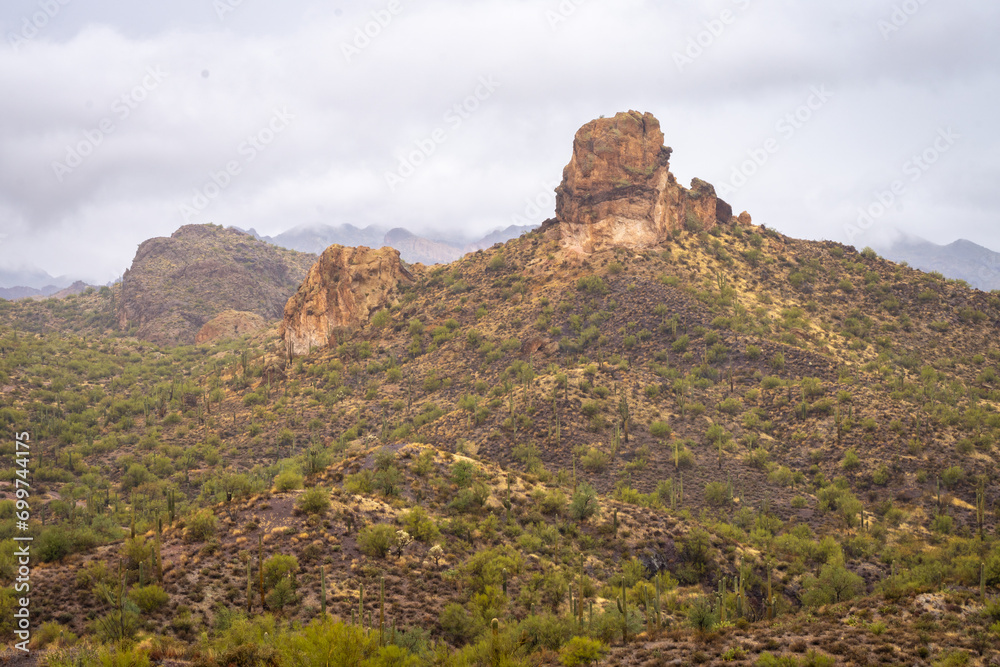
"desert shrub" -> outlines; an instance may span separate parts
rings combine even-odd
[[[727,483],[723,482],[709,482],[705,488],[705,498],[708,503],[714,506],[722,506],[729,503],[729,487]]]
[[[577,282],[577,288],[582,292],[593,294],[603,294],[607,289],[603,279],[595,275],[590,275],[579,278]]]
[[[562,514],[566,507],[567,499],[565,495],[562,491],[555,489],[548,491],[538,489],[531,495],[538,500],[539,509],[543,514],[556,515]]]
[[[809,575],[804,578],[803,583],[805,590],[803,597],[803,602],[808,605],[813,606],[836,603],[852,599],[865,592],[864,580],[858,575],[846,569],[842,563],[834,562],[824,565],[818,577]]]
[[[440,535],[440,531],[435,523],[423,507],[417,506],[402,515],[402,522],[410,536],[421,542],[428,543],[435,541]]]
[[[310,667],[314,665],[344,665],[381,664],[409,665],[409,662],[379,662],[374,659],[379,653],[379,633],[370,633],[360,626],[348,625],[341,622],[331,622],[327,619],[316,619],[300,630],[283,635],[279,650],[283,653],[284,660],[279,663],[291,667]],[[277,661],[258,664],[279,664]]]
[[[525,649],[530,652],[541,650],[557,651],[570,640],[578,629],[574,620],[566,616],[550,613],[535,613],[528,616],[517,625],[516,632]],[[556,581],[556,579],[545,580],[545,584],[549,584]]]
[[[299,563],[295,556],[280,554],[276,554],[266,559],[264,563],[263,572],[263,576],[265,589],[273,589],[281,580],[288,579],[294,584],[295,573],[299,570]]]
[[[860,465],[860,459],[855,449],[851,448],[846,451],[840,465],[844,470],[849,471],[857,469]]]
[[[964,470],[959,466],[951,466],[943,471],[941,474],[941,480],[944,485],[950,488],[958,484],[964,477]]]
[[[715,627],[718,617],[709,598],[702,596],[697,599],[688,610],[687,618],[689,625],[697,631],[703,633],[711,632]]]
[[[151,584],[146,586],[138,588],[134,588],[129,592],[129,596],[139,609],[146,613],[152,613],[164,606],[169,600],[169,596],[159,585]]]
[[[581,465],[589,472],[599,473],[604,471],[610,462],[610,455],[596,448],[592,447],[581,457]]]
[[[285,492],[301,488],[303,484],[304,479],[300,472],[290,469],[286,469],[276,476],[274,482],[275,489],[280,492]]]
[[[330,507],[329,491],[321,487],[312,487],[304,492],[299,498],[297,503],[298,509],[308,514],[316,514],[321,515],[326,513]]]
[[[798,661],[794,656],[782,655],[777,656],[766,651],[760,655],[755,663],[755,667],[798,667]]]
[[[952,532],[954,523],[951,516],[943,514],[939,514],[934,517],[931,528],[935,532],[947,535]]]
[[[466,460],[459,460],[452,465],[451,472],[452,481],[460,488],[465,488],[470,486],[475,476],[475,467],[473,463]]]
[[[600,506],[597,497],[596,490],[589,484],[584,482],[579,484],[571,499],[569,511],[572,518],[578,521],[584,521],[600,513]]]
[[[483,623],[477,614],[470,614],[462,605],[453,602],[446,605],[439,615],[439,624],[445,636],[454,643],[465,643],[477,636],[482,629]]]
[[[653,436],[661,439],[669,437],[672,432],[671,426],[667,422],[661,421],[655,421],[650,424],[650,431]]]
[[[216,531],[216,519],[211,510],[206,508],[201,510],[191,517],[187,522],[184,532],[185,537],[187,541],[204,541],[214,536]]]
[[[74,645],[78,639],[76,635],[63,626],[58,623],[53,621],[43,623],[33,634],[32,639],[38,649],[55,645],[64,646]]]
[[[361,530],[358,536],[357,541],[359,549],[368,556],[384,559],[389,553],[395,544],[396,538],[396,530],[392,525],[386,524],[375,524],[366,527]]]
[[[37,541],[34,548],[42,562],[52,562],[60,560],[70,553],[72,549],[72,545],[69,534],[64,528],[54,527],[49,527],[42,532]]]
[[[769,454],[767,450],[759,447],[748,452],[745,457],[745,462],[752,467],[764,470],[767,468],[769,461]]]
[[[602,641],[588,637],[577,636],[570,639],[560,650],[560,661],[567,667],[574,667],[578,665],[588,665],[602,659],[609,649]]]
[[[885,464],[881,464],[872,474],[872,479],[873,483],[880,486],[884,486],[888,483],[890,476],[889,469]]]

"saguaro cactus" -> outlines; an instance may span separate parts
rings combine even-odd
[[[321,565],[320,575],[321,591],[321,613],[325,621],[326,618],[327,604],[327,592],[325,578],[325,565]]]
[[[380,581],[380,594],[379,617],[379,638],[380,646],[384,645],[384,622],[385,618],[384,613],[384,589],[385,579],[383,575]]]

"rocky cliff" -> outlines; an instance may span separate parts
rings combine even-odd
[[[301,355],[327,346],[334,331],[340,328],[355,327],[367,321],[371,315],[394,302],[400,283],[410,283],[414,278],[403,265],[397,250],[384,247],[375,251],[366,247],[350,248],[334,245],[323,252],[296,293],[287,301],[279,334],[292,354]]]
[[[616,246],[641,248],[658,246],[669,239],[673,232],[682,230],[699,231],[734,222],[731,207],[716,196],[714,186],[695,178],[689,190],[678,184],[669,170],[670,148],[664,146],[664,137],[657,119],[652,114],[629,111],[608,119],[598,119],[584,125],[575,135],[572,159],[564,170],[562,183],[557,189],[556,219],[559,224],[548,229],[566,248],[585,253]]]
[[[283,249],[260,241],[245,233],[212,225],[186,225],[170,236],[150,239],[139,246],[131,267],[124,275],[116,315],[121,329],[135,328],[139,338],[162,344],[193,344],[204,324],[221,313],[230,310],[249,312],[271,321],[281,319],[284,304],[300,284],[317,256]]]

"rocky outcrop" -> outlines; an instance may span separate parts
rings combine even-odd
[[[204,324],[198,333],[195,340],[196,344],[203,344],[220,340],[238,338],[246,334],[251,334],[266,328],[268,324],[266,320],[256,313],[231,310],[221,313]]]
[[[255,313],[266,320],[275,321],[281,318],[284,305],[302,281],[317,256],[279,248],[256,239],[248,234],[214,225],[186,225],[170,236],[150,239],[140,245],[130,268],[125,274],[120,286],[116,313],[120,329],[134,331],[139,338],[166,345],[194,343],[205,323],[227,310]]]
[[[288,300],[279,334],[285,342],[286,348],[291,354],[300,355],[329,346],[331,335],[339,328],[352,328],[367,322],[371,315],[394,303],[400,283],[410,283],[414,278],[403,265],[397,250],[388,247],[375,250],[364,247],[352,248],[334,245],[326,249],[313,267],[295,295]]]
[[[719,224],[734,224],[731,207],[716,196],[713,186],[699,179],[694,179],[689,190],[678,184],[669,170],[670,148],[664,146],[664,137],[657,120],[652,114],[629,111],[608,119],[597,119],[583,126],[576,134],[572,159],[564,170],[563,181],[557,189],[556,224],[548,229],[567,248],[586,253],[617,246],[643,248],[660,246],[679,230],[697,231],[710,229]]]

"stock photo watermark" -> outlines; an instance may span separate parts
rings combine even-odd
[[[587,0],[561,0],[555,9],[546,10],[545,15],[550,27],[553,31],[557,30],[562,24],[566,23]]]
[[[340,48],[348,64],[372,44],[403,10],[400,0],[390,0],[384,9],[372,11],[370,20],[363,25],[355,28],[353,40],[349,42],[342,42]]]
[[[159,67],[147,67],[146,73],[140,83],[116,99],[110,106],[110,115],[104,117],[94,127],[84,130],[82,139],[74,143],[67,144],[64,150],[65,154],[63,160],[52,162],[52,169],[60,184],[78,168],[102,146],[107,138],[120,127],[120,123],[125,122],[140,105],[147,100],[169,75]]]
[[[888,17],[882,18],[877,22],[877,26],[884,40],[888,41],[892,35],[903,29],[910,21],[930,0],[906,0],[903,2],[893,6],[892,11]]]
[[[853,243],[855,239],[868,230],[908,193],[909,186],[921,180],[946,153],[950,151],[962,137],[950,127],[946,128],[939,128],[934,139],[925,149],[906,160],[901,167],[902,178],[895,179],[884,188],[876,191],[871,201],[866,205],[858,208],[858,216],[855,222],[846,226],[844,230],[849,242]]]
[[[38,10],[28,15],[23,16],[20,22],[20,29],[16,32],[9,32],[7,36],[8,42],[15,51],[19,51],[22,47],[39,35],[62,10],[66,6],[70,4],[73,0],[40,0],[37,4]]]
[[[192,198],[187,202],[180,205],[179,211],[186,224],[190,223],[192,219],[202,212],[229,187],[242,174],[244,169],[253,162],[289,127],[295,116],[286,109],[275,110],[272,116],[262,129],[246,138],[236,149],[236,158],[229,160],[218,169],[210,172],[207,180],[199,187],[195,189]]]
[[[398,164],[396,170],[385,172],[384,176],[387,186],[393,191],[415,173],[417,169],[435,154],[441,145],[447,141],[449,134],[462,126],[481,106],[485,101],[489,100],[502,84],[490,76],[481,76],[477,86],[471,94],[445,111],[442,118],[448,128],[437,127],[426,136],[414,141],[414,148],[406,153],[398,156]]]
[[[702,25],[703,29],[690,37],[682,50],[673,52],[673,59],[679,71],[683,72],[685,68],[691,65],[707,51],[712,48],[727,30],[731,26],[737,22],[740,15],[731,9],[723,9],[716,18],[705,20]],[[738,10],[743,11],[748,10],[753,0],[731,0]]]
[[[835,94],[824,85],[810,87],[810,91],[803,103],[777,120],[774,126],[776,134],[768,138],[759,145],[747,151],[747,159],[732,168],[729,179],[719,184],[717,189],[720,196],[727,197],[735,193],[749,183],[750,179],[760,171],[781,148],[783,144],[789,141],[807,124],[814,118],[816,113],[825,106]]]
[[[215,11],[219,20],[224,21],[228,15],[234,12],[243,5],[244,0],[213,0],[213,8]]]
[[[13,586],[14,592],[19,596],[14,599],[13,625],[15,637],[18,641],[14,644],[15,649],[27,653],[31,637],[31,614],[30,610],[31,574],[31,544],[34,538],[29,535],[31,484],[29,468],[31,461],[31,438],[28,432],[15,433],[14,446],[14,473],[16,534],[13,538],[15,545],[14,555],[17,567]]]

